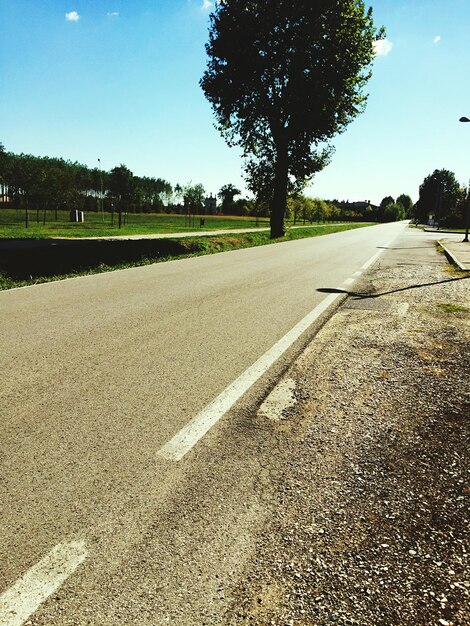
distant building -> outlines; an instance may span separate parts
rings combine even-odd
[[[379,207],[373,204],[369,201],[358,201],[354,202],[344,201],[334,201],[333,203],[340,208],[347,211],[361,211],[369,207],[373,209],[378,209]]]
[[[211,195],[210,196],[205,198],[204,206],[204,210],[206,215],[214,215],[218,214],[217,203],[217,199]]]

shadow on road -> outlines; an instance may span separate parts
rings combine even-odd
[[[397,247],[395,247],[377,246],[377,249],[390,250],[406,250],[419,249],[423,249],[426,247],[432,247],[434,246],[434,242],[430,242],[428,246],[424,245],[417,246]]]
[[[319,288],[315,291],[322,293],[339,293],[346,294],[354,299],[358,299],[377,298],[382,296],[414,289],[426,287],[468,279],[470,278],[470,275],[461,277],[432,282],[413,285],[380,293],[362,293],[344,290],[345,289],[331,288]]]

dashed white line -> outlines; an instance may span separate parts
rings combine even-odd
[[[39,607],[47,598],[55,592],[86,558],[87,552],[84,540],[74,542],[58,544],[40,561],[29,569],[13,586],[0,595],[0,626],[21,626]]]

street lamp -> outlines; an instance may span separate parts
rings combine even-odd
[[[467,191],[467,205],[466,209],[465,228],[465,238],[464,238],[463,242],[469,242],[469,233],[470,211],[470,181],[469,184],[469,188]],[[470,122],[470,119],[464,116],[460,118],[459,122]]]
[[[99,157],[98,159],[100,178],[100,200],[102,217],[102,221],[104,222],[104,218],[103,199],[103,183],[101,165],[101,161]]]

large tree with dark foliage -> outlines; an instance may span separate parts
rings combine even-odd
[[[415,206],[415,215],[421,222],[426,223],[428,214],[433,214],[438,222],[443,225],[456,226],[462,226],[464,221],[463,212],[465,192],[461,187],[453,172],[444,169],[438,170],[436,169],[432,174],[428,175],[420,186],[419,191],[419,199]]]
[[[330,152],[326,142],[339,133],[364,109],[366,98],[362,90],[371,74],[370,68],[374,55],[374,41],[383,36],[383,31],[374,27],[371,9],[366,10],[363,0],[225,0],[217,4],[212,17],[207,49],[208,65],[201,81],[202,89],[213,107],[220,130],[230,145],[240,145],[247,160],[248,183],[252,189],[257,180],[270,185],[271,238],[284,235],[284,218],[288,187],[301,189],[312,176],[327,163]]]
[[[234,200],[235,196],[240,195],[242,192],[231,183],[229,183],[222,186],[218,194],[219,197],[222,201],[222,213],[228,214],[233,211],[234,204]]]
[[[397,198],[396,202],[402,206],[405,212],[405,216],[409,218],[413,217],[412,216],[413,210],[413,201],[411,197],[407,194],[400,194]]]

